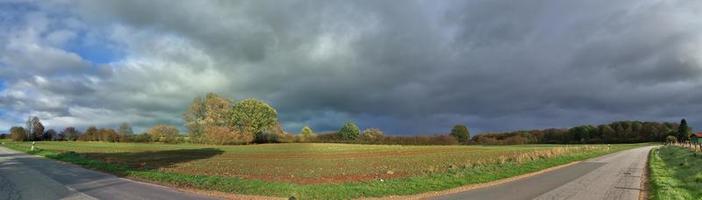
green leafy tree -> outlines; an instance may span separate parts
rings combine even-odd
[[[302,136],[303,141],[306,141],[315,136],[315,135],[312,129],[308,126],[305,126],[301,129],[300,134],[301,138]]]
[[[603,143],[609,143],[614,135],[615,131],[609,124],[604,124],[606,125],[602,125],[598,126],[599,131],[601,135]]]
[[[341,138],[343,140],[353,140],[357,139],[360,134],[360,130],[356,124],[352,122],[346,122],[342,128],[337,133],[340,139]]]
[[[455,125],[452,129],[450,135],[456,138],[459,142],[460,143],[467,143],[470,137],[470,135],[468,129],[465,125]]]
[[[24,141],[28,140],[26,131],[24,128],[20,127],[12,127],[10,130],[10,138],[14,141]]]
[[[687,120],[683,118],[680,123],[679,127],[678,128],[677,139],[681,142],[688,140],[690,133],[691,132],[686,121]]]
[[[278,123],[277,112],[273,107],[262,101],[251,98],[249,99],[245,99],[235,103],[232,108],[230,122],[231,126],[236,128],[245,134],[257,135],[262,133]]]

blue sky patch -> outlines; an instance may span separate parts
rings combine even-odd
[[[77,38],[72,41],[67,45],[65,50],[73,52],[79,55],[84,59],[89,61],[95,64],[105,64],[113,62],[119,60],[125,56],[121,51],[110,47],[111,43],[107,40],[101,39],[97,42],[93,42],[93,44],[88,44],[82,40],[85,36],[86,33],[82,32],[78,34]]]

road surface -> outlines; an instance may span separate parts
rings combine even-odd
[[[45,199],[49,200],[62,199],[72,200],[93,199],[147,199],[152,200],[211,199],[210,197],[178,191],[167,187],[133,181],[121,178],[108,174],[82,168],[77,166],[26,154],[0,147],[0,199],[6,200],[23,199],[40,200]]]
[[[431,198],[444,200],[455,199],[467,200],[474,199],[497,200],[523,200],[527,199],[550,200],[611,200],[637,200],[642,189],[641,183],[648,153],[653,147],[649,146],[619,152],[588,160],[566,167],[525,178],[493,186]]]

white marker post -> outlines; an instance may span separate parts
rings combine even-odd
[[[37,142],[34,141],[32,142],[31,151],[34,151],[35,149],[35,143]]]

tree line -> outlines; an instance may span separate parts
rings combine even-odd
[[[380,144],[445,145],[467,143],[469,138],[468,128],[463,125],[456,125],[449,135],[417,136],[386,136],[379,128],[367,128],[362,131],[354,122],[345,122],[338,131],[325,133],[317,134],[308,126],[304,126],[297,135],[290,134],[284,131],[277,117],[277,111],[270,105],[262,101],[251,98],[235,101],[226,98],[214,93],[209,93],[204,96],[194,98],[182,115],[188,135],[182,135],[176,126],[162,124],[156,125],[141,134],[134,134],[131,126],[127,123],[122,123],[117,130],[92,126],[82,132],[73,127],[68,127],[59,132],[52,129],[46,130],[38,117],[32,117],[27,120],[25,127],[12,127],[10,131],[10,138],[16,141],[38,141],[42,140],[67,141],[139,142],[187,143],[224,144],[277,143],[286,142],[323,142],[346,143]]]
[[[622,121],[599,125],[585,125],[564,129],[548,129],[516,131],[499,133],[485,133],[471,137],[468,127],[461,124],[455,125],[449,133],[430,136],[386,136],[380,129],[374,128],[360,129],[354,122],[345,122],[338,131],[316,134],[309,126],[305,126],[295,135],[284,131],[278,117],[276,109],[262,101],[251,98],[236,101],[228,99],[214,93],[209,93],[204,96],[194,98],[182,116],[188,131],[186,135],[182,135],[176,126],[163,124],[155,125],[142,134],[135,134],[128,123],[122,123],[118,129],[89,127],[83,133],[71,126],[59,132],[52,129],[46,130],[38,117],[30,117],[26,122],[25,127],[11,127],[10,138],[17,141],[36,141],[40,140],[69,141],[142,142],[222,144],[220,145],[237,144],[303,142],[351,143],[372,144],[442,145],[463,144],[569,144],[660,142],[673,139],[681,142],[687,140],[692,131],[683,118],[680,123],[660,122]]]
[[[684,118],[681,123],[661,122],[621,121],[598,125],[583,125],[565,129],[554,129],[526,130],[498,133],[491,133],[476,135],[471,139],[473,143],[480,144],[584,144],[607,143],[630,143],[653,142],[664,142],[668,136],[672,136],[682,141],[687,140],[692,131],[688,126]]]
[[[466,127],[461,125],[466,133],[457,133],[451,136],[444,135],[428,136],[411,136],[407,137],[395,136],[386,136],[379,128],[369,128],[362,131],[354,122],[347,122],[336,132],[321,134],[315,134],[309,126],[304,126],[296,136],[285,132],[277,118],[277,111],[270,105],[262,101],[250,98],[238,101],[232,101],[214,93],[210,93],[202,97],[196,97],[183,115],[185,126],[188,130],[189,141],[193,143],[222,144],[276,143],[281,142],[325,142],[348,143],[389,144],[456,144],[467,141],[468,131]],[[460,134],[466,134],[461,139]]]
[[[115,142],[156,142],[173,143],[182,142],[183,138],[181,138],[178,130],[175,126],[163,125],[157,125],[151,128],[147,132],[140,134],[134,134],[133,130],[129,123],[122,123],[117,130],[110,128],[98,128],[94,126],[90,126],[82,132],[74,127],[67,127],[60,131],[56,131],[53,129],[44,130],[45,128],[38,117],[30,117],[27,122],[25,127],[16,126],[11,128],[9,136],[4,136],[16,141],[92,141]]]

